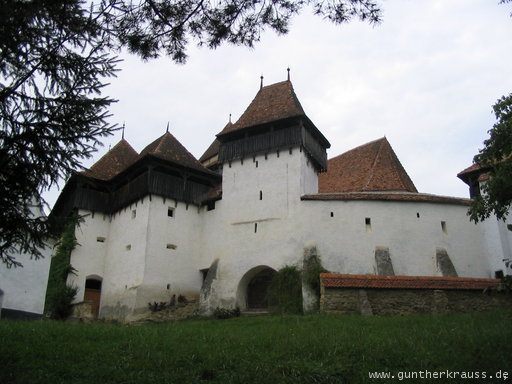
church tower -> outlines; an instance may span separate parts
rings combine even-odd
[[[219,143],[218,162],[222,166],[223,184],[223,200],[234,205],[240,220],[262,220],[276,216],[286,217],[291,206],[300,200],[300,196],[318,192],[318,173],[326,171],[327,165],[326,149],[330,147],[330,143],[306,115],[295,93],[292,82],[288,80],[260,88],[253,100],[242,115],[235,123],[227,125],[216,137]]]

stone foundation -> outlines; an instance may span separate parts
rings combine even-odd
[[[321,312],[355,315],[399,315],[422,314],[434,314],[452,312],[463,312],[484,311],[499,308],[512,306],[512,295],[489,291],[484,294],[484,289],[476,288],[483,285],[483,279],[475,279],[475,288],[468,287],[468,279],[452,280],[458,278],[450,278],[451,288],[444,289],[426,288],[400,288],[404,286],[403,279],[394,280],[386,279],[384,285],[392,288],[369,288],[360,283],[361,279],[353,279],[347,275],[338,275],[345,279],[342,284],[334,284],[323,280],[320,307]],[[437,277],[430,281],[422,277],[420,282],[424,281],[426,286],[431,286],[440,281]],[[375,285],[376,277],[372,276],[367,285]],[[458,281],[463,283],[460,289],[456,288]],[[330,286],[328,285],[345,285],[343,286]],[[351,288],[350,285],[357,285]],[[334,274],[330,274],[331,279]]]

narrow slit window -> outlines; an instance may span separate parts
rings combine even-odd
[[[259,200],[262,200],[263,199],[263,195],[261,189],[259,192]]]
[[[444,234],[446,235],[448,234],[447,230],[447,226],[445,221],[441,221],[441,228]]]
[[[330,213],[330,217],[334,217],[334,212],[331,211]]]
[[[258,161],[255,161],[255,166],[257,169],[259,164]]]
[[[255,223],[254,226],[254,233],[257,233],[258,223]]]
[[[174,244],[168,243],[166,246],[167,249],[171,249],[173,250],[177,248],[178,247]]]
[[[372,230],[371,225],[371,218],[365,218],[365,222],[366,230],[367,233],[371,233]]]
[[[418,219],[419,217],[420,219],[420,214],[418,211],[416,215]]]

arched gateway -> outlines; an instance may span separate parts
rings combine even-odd
[[[253,268],[244,275],[240,281],[237,291],[237,304],[242,310],[253,309],[268,309],[268,289],[272,279],[276,272],[275,270],[267,266],[262,265]]]

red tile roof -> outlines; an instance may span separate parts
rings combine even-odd
[[[144,148],[139,157],[140,158],[151,155],[178,165],[208,173],[213,173],[207,169],[169,132],[167,132]]]
[[[476,171],[480,170],[482,168],[477,164],[472,164],[471,166],[458,173],[458,176],[462,175]]]
[[[359,192],[372,191],[394,191],[417,192],[416,188],[398,159],[387,139],[385,137],[355,148],[336,157],[329,160],[328,163],[327,172],[319,175],[319,193]]]
[[[443,196],[429,194],[405,192],[400,193],[386,192],[343,192],[341,193],[323,193],[308,195],[304,195],[300,198],[303,200],[360,200],[393,201],[400,201],[421,202],[447,204],[469,205],[471,200],[462,198]]]
[[[101,180],[107,180],[111,179],[129,166],[137,160],[138,154],[126,140],[122,139],[111,149],[103,156],[89,169],[80,173],[86,176]]]
[[[490,178],[490,174],[488,171],[489,167],[483,169],[479,164],[474,164],[469,167],[458,173],[457,176],[459,178],[467,184],[470,184],[470,180],[476,176],[478,181],[485,181]]]
[[[455,277],[421,276],[390,276],[368,275],[334,274],[332,273],[322,273],[320,276],[321,283],[324,287],[331,288],[370,288],[393,289],[433,289],[456,290],[483,290],[490,287],[494,287],[499,285],[501,281],[498,279]]]
[[[226,126],[218,135],[221,135],[253,126],[297,116],[305,116],[304,111],[295,93],[291,82],[289,80],[263,87],[260,89],[253,100],[239,119],[234,124]]]

